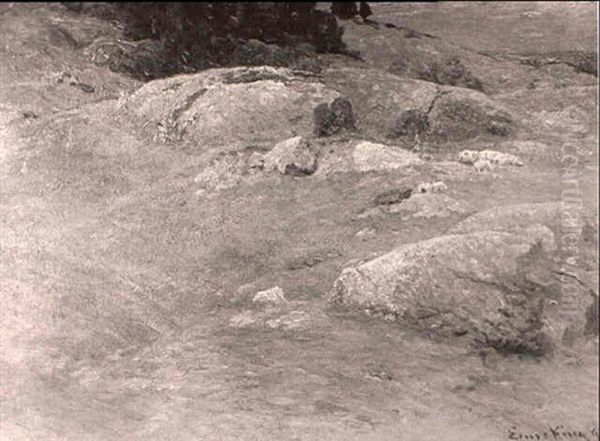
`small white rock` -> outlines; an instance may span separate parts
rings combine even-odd
[[[355,235],[355,237],[360,238],[366,239],[369,238],[376,236],[376,232],[374,229],[370,228],[365,228],[358,231]]]
[[[375,171],[392,170],[402,168],[406,168],[417,165],[422,164],[423,160],[415,153],[409,152],[400,148],[366,141],[361,141],[356,145],[352,154],[353,160],[356,170],[362,172]]]
[[[254,325],[258,319],[253,315],[252,311],[244,311],[232,317],[229,322],[229,326],[240,329],[248,327]]]
[[[281,288],[276,286],[269,289],[257,292],[253,299],[253,303],[270,304],[277,304],[286,303],[287,301]]]
[[[307,327],[310,323],[310,318],[308,314],[303,311],[293,311],[289,313],[278,318],[269,320],[266,322],[266,326],[272,329],[276,329],[291,330]]]

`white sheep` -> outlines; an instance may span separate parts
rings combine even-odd
[[[491,150],[485,150],[480,152],[479,153],[479,159],[489,160],[491,164],[496,165],[522,166],[523,162],[519,158],[514,155]]]
[[[470,150],[464,150],[459,153],[459,162],[468,164],[472,164],[476,162],[479,157],[479,152]]]
[[[439,182],[429,183],[420,183],[417,187],[416,192],[419,193],[439,193],[443,192],[447,190],[447,186],[441,181],[437,181]]]
[[[484,159],[478,159],[473,165],[475,169],[478,173],[481,173],[485,171],[492,171],[493,167],[492,163],[488,160]]]

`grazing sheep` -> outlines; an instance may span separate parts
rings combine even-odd
[[[504,165],[513,166],[522,166],[523,163],[517,156],[492,150],[475,151],[471,150],[464,150],[459,153],[459,162],[467,164],[471,164],[475,165],[477,161],[483,160],[484,161],[489,161],[490,165],[506,166]]]
[[[479,159],[488,160],[494,165],[500,165],[521,166],[524,164],[519,158],[514,155],[495,151],[491,150],[485,150],[480,152],[479,153]]]
[[[478,173],[481,173],[485,171],[489,171],[493,170],[493,166],[491,162],[489,160],[483,159],[478,159],[473,165],[475,169]]]
[[[459,162],[467,164],[473,164],[477,161],[479,153],[476,151],[468,150],[464,150],[459,153]]]
[[[437,181],[439,182],[429,183],[422,183],[417,186],[417,193],[441,193],[447,190],[447,186],[441,181]]]

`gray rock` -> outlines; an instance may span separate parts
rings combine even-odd
[[[436,217],[448,217],[454,214],[462,214],[466,212],[466,204],[459,201],[444,194],[430,193],[422,193],[414,193],[410,198],[398,205],[393,207],[391,213],[406,211],[413,212],[412,216],[417,217],[429,218]]]
[[[435,103],[429,115],[430,129],[428,133],[431,139],[441,141],[460,141],[486,134],[492,134],[498,136],[506,136],[511,133],[513,126],[513,119],[509,112],[501,107],[481,93],[465,89],[459,92],[453,91],[440,97]]]
[[[280,287],[276,286],[269,289],[257,292],[253,299],[253,303],[272,305],[276,305],[280,304],[287,303],[283,290]]]
[[[541,259],[547,248],[553,249],[553,233],[543,225],[534,225],[518,232],[481,231],[468,234],[443,236],[420,242],[402,245],[392,251],[373,260],[344,269],[334,284],[329,298],[333,303],[353,306],[416,323],[419,327],[446,335],[459,335],[468,334],[478,343],[491,346],[503,351],[527,352],[539,355],[549,350],[559,337],[554,328],[564,328],[560,318],[548,315],[543,306],[544,292],[537,291],[533,294],[524,280],[529,268]]]
[[[256,315],[253,311],[247,310],[235,315],[230,319],[229,323],[230,327],[240,329],[247,328],[255,326],[257,322],[262,318]]]
[[[535,224],[541,224],[550,227],[557,225],[559,218],[560,202],[546,202],[544,203],[531,203],[515,204],[496,207],[476,213],[468,217],[453,227],[449,231],[450,234],[459,234],[490,230],[499,231],[514,231],[525,228],[530,225]]]
[[[307,328],[310,324],[311,318],[306,312],[298,310],[299,311],[292,311],[282,316],[268,320],[264,323],[268,328],[275,329],[291,330]]]
[[[388,136],[390,138],[396,138],[409,135],[410,136],[420,135],[426,133],[429,128],[428,118],[426,113],[419,109],[409,109],[401,113],[395,122]]]
[[[311,150],[309,142],[302,137],[298,136],[278,143],[269,153],[264,156],[264,169],[268,171],[271,170],[276,170],[283,174],[295,176],[300,176],[313,174],[317,167],[317,163],[316,154]]]
[[[311,118],[306,118],[319,102],[334,100],[340,94],[327,88],[318,81],[295,75],[290,69],[262,66],[245,68],[212,69],[189,75],[175,76],[146,83],[130,96],[118,102],[117,117],[130,119],[146,136],[159,140],[176,141],[180,147],[203,153],[213,150],[219,153],[242,150],[249,145],[267,145],[299,134],[310,135],[313,129]]]
[[[369,171],[389,170],[413,166],[421,164],[423,161],[415,154],[397,147],[396,148],[382,144],[374,143],[364,141],[355,146],[353,153],[353,159],[356,170],[364,172]]]

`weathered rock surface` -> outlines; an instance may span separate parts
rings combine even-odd
[[[297,176],[308,175],[312,174],[316,170],[317,164],[317,158],[308,141],[300,136],[297,136],[278,143],[269,153],[264,156],[264,168],[266,171],[275,170],[282,174]]]
[[[389,73],[374,69],[345,67],[327,69],[323,73],[325,83],[330,87],[351,100],[356,117],[357,128],[367,134],[374,139],[384,139],[388,133],[397,126],[397,120],[404,111],[411,109],[417,109],[425,113],[437,93],[437,86],[428,82],[401,78]]]
[[[281,142],[275,145],[272,150],[264,154],[254,151],[231,152],[219,155],[204,168],[193,181],[198,185],[197,195],[215,196],[219,191],[235,187],[244,183],[250,185],[265,177],[265,173],[273,172],[284,175],[301,176],[313,174],[317,167],[317,161],[316,154],[306,139],[299,136]]]
[[[254,164],[252,155],[246,155],[239,153],[234,153],[218,157],[214,160],[195,177],[194,181],[198,186],[197,195],[205,194],[209,195],[218,193],[220,191],[234,187],[239,184],[244,179],[250,183],[258,179],[257,173],[260,169],[257,167],[253,167]],[[249,170],[255,173],[248,174]]]
[[[257,292],[253,299],[253,303],[275,305],[287,302],[283,291],[280,287],[276,286],[262,291]]]
[[[429,218],[438,217],[448,217],[454,214],[462,214],[466,212],[467,208],[465,204],[447,195],[427,192],[420,192],[414,194],[409,198],[394,206],[389,212],[411,212],[413,217]]]
[[[559,341],[566,327],[559,317],[552,315],[551,322],[544,322],[547,310],[545,306],[547,291],[532,289],[525,280],[528,271],[554,244],[552,232],[544,226],[535,225],[515,233],[483,231],[460,235],[447,235],[420,242],[402,245],[389,253],[362,264],[344,269],[334,285],[330,298],[333,303],[358,306],[368,310],[391,314],[437,332],[458,335],[467,333],[480,343],[493,346],[501,350],[542,354]]]
[[[249,145],[265,145],[298,135],[309,135],[312,131],[312,111],[318,104],[332,101],[338,94],[322,84],[305,77],[295,77],[290,69],[265,67],[216,69],[190,75],[183,75],[155,81],[145,85],[132,95],[121,102],[119,113],[132,119],[148,137],[161,142],[174,142],[195,152],[204,152],[211,149],[222,151],[237,150]]]
[[[449,234],[460,234],[491,230],[494,231],[517,231],[533,224],[541,224],[550,227],[556,227],[559,221],[560,211],[560,202],[546,202],[544,203],[530,203],[516,204],[496,207],[473,214],[456,225],[449,230]]]
[[[245,310],[231,317],[229,321],[229,326],[238,329],[255,330],[253,331],[273,329],[286,331],[303,330],[309,329],[315,321],[322,320],[322,314],[318,312],[296,309],[282,310],[279,308],[273,308],[261,311]]]
[[[430,128],[428,133],[430,138],[442,141],[460,141],[482,135],[508,136],[513,130],[513,119],[509,112],[481,93],[464,89],[455,89],[449,93],[440,96],[429,114],[429,120]]]
[[[365,141],[360,143],[354,148],[353,155],[354,164],[357,170],[365,172],[367,171],[390,170],[409,167],[417,165],[423,162],[417,155],[397,147],[395,148],[390,146]]]
[[[358,129],[373,139],[382,140],[391,137],[404,144],[412,145],[416,134],[421,140],[430,139],[436,142],[459,141],[482,135],[506,137],[514,130],[513,118],[508,110],[481,92],[464,88],[448,86],[440,86],[430,82],[398,77],[389,73],[367,68],[345,68],[329,68],[323,72],[324,83],[352,101],[356,115]]]

